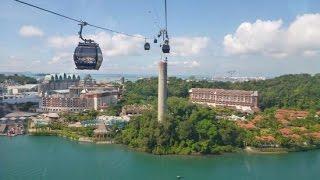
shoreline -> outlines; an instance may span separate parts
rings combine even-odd
[[[289,149],[285,148],[259,148],[248,146],[244,148],[243,151],[250,154],[282,154],[289,153],[290,151]]]
[[[60,132],[61,131],[36,131],[30,130],[32,131],[28,131],[29,133],[24,135],[35,136],[52,136],[61,137],[69,140],[74,141],[81,143],[85,143],[100,144],[115,144],[114,141],[111,140],[107,141],[108,140],[100,141],[95,140],[91,137],[77,137],[69,136]]]
[[[149,152],[144,151],[140,149],[137,149],[129,147],[128,145],[116,143],[116,142],[112,140],[98,141],[94,140],[90,137],[83,137],[75,138],[66,136],[55,132],[56,133],[50,133],[45,135],[35,134],[29,132],[29,133],[24,135],[35,136],[51,136],[60,137],[73,141],[81,143],[86,143],[100,145],[113,144],[117,144],[125,147],[133,151],[140,152],[153,155],[158,155],[163,156],[161,155],[170,156],[210,156],[215,155],[234,154],[244,152],[250,154],[285,154],[293,152],[300,152],[313,150],[318,149],[320,149],[320,147],[318,146],[303,147],[297,148],[286,148],[282,147],[276,148],[260,148],[256,147],[248,146],[244,148],[239,148],[235,147],[235,151],[231,152],[223,152],[219,154],[203,154],[199,153],[183,154],[156,154]]]

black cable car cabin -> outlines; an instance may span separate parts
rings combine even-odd
[[[170,48],[169,44],[163,44],[162,47],[162,52],[165,53],[170,53]]]
[[[144,50],[150,50],[150,43],[146,42],[144,45]]]
[[[103,56],[100,48],[98,44],[92,41],[86,42],[87,41],[83,42],[79,42],[79,43],[74,52],[74,57],[73,55],[75,66],[76,64],[76,69],[83,70],[99,70],[103,60]]]
[[[84,39],[82,36],[82,32],[83,26],[85,26],[89,24],[86,22],[82,22],[78,25],[80,25],[79,38],[84,41],[79,43],[74,52],[73,58],[76,66],[76,69],[81,70],[99,70],[103,60],[103,57],[99,44],[95,43],[93,40],[89,39]]]

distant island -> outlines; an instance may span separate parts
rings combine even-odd
[[[168,79],[169,94],[168,103],[168,111],[164,122],[160,123],[157,120],[157,78],[146,78],[135,81],[117,82],[112,83],[112,87],[116,89],[122,89],[117,103],[111,104],[103,110],[92,110],[80,112],[70,112],[58,113],[58,117],[51,113],[43,115],[50,119],[49,123],[37,124],[30,120],[26,125],[31,135],[57,135],[76,140],[101,143],[115,143],[124,144],[133,149],[155,154],[191,154],[195,155],[208,154],[219,154],[227,152],[235,152],[244,150],[257,153],[274,152],[284,152],[306,150],[320,147],[320,74],[313,75],[305,74],[297,74],[295,75],[285,75],[271,79],[242,82],[227,82],[199,80],[186,80],[174,77]],[[252,111],[242,111],[233,107],[212,106],[208,103],[195,103],[190,97],[191,88],[222,89],[226,92],[230,90],[254,91],[259,92],[257,104],[259,108]],[[89,126],[95,124],[98,118],[111,123],[106,126]],[[57,77],[59,84],[63,82],[64,77]],[[77,78],[69,77],[70,82],[77,81]],[[130,113],[130,120],[122,118]],[[66,93],[59,90],[58,93]],[[64,79],[68,79],[67,74]],[[33,78],[28,81],[33,82]],[[16,77],[11,78],[22,79]]]
[[[30,77],[23,75],[13,74],[15,75],[8,75],[0,74],[0,83],[10,82],[11,81],[21,84],[30,84],[37,83],[37,80],[31,77]]]

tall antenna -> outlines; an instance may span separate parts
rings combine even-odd
[[[165,0],[165,27],[167,33],[167,0]]]

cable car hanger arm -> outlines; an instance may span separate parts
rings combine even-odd
[[[85,42],[85,43],[89,42],[90,43],[94,41],[90,39],[87,39],[83,38],[82,33],[83,27],[87,25],[88,25],[88,23],[84,21],[83,21],[79,24],[80,26],[80,31],[78,32],[79,36],[79,38]]]

